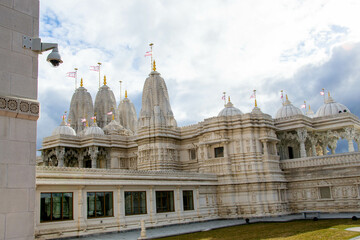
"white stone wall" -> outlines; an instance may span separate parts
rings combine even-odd
[[[0,2],[0,240],[7,239],[34,239],[35,175],[36,149],[36,120],[38,116],[37,90],[38,58],[36,53],[22,48],[22,35],[38,36],[39,26],[39,0],[5,0]]]
[[[77,236],[97,233],[101,233],[136,229],[140,228],[140,220],[144,219],[147,227],[151,227],[192,222],[215,219],[218,218],[216,191],[217,178],[213,175],[209,175],[188,173],[160,172],[156,173],[149,171],[115,170],[67,168],[45,167],[38,167],[37,176],[36,202],[35,213],[35,233],[36,239],[48,239],[71,236]],[[58,221],[52,222],[40,222],[40,199],[41,193],[48,193],[51,192],[73,192],[73,220]],[[113,210],[114,216],[110,217],[93,218],[87,219],[87,192],[103,192],[108,191],[113,192]],[[124,191],[146,191],[146,196],[147,214],[142,214],[125,216],[125,204]],[[174,191],[174,212],[156,213],[156,191]],[[194,210],[183,211],[183,190],[193,190],[193,196]]]

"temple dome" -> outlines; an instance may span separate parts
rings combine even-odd
[[[110,112],[114,112],[115,116],[116,119],[117,117],[117,113],[116,102],[114,94],[110,88],[106,85],[106,78],[104,75],[104,84],[99,90],[96,96],[95,100],[94,109],[94,113],[96,113],[97,119],[97,124],[98,122],[100,128],[102,128],[112,121],[112,116],[107,114]]]
[[[131,130],[125,129],[120,123],[113,119],[110,123],[103,128],[104,132],[109,135],[119,134],[120,135],[130,135],[132,134]]]
[[[285,102],[284,102],[282,107],[277,111],[275,119],[276,118],[284,118],[299,115],[303,115],[302,111],[297,107],[296,107],[289,101],[287,95],[286,98]]]
[[[82,118],[86,118],[88,122],[90,119],[94,114],[92,98],[89,92],[87,92],[87,89],[83,87],[83,81],[81,78],[81,82],[80,87],[75,90],[75,92],[72,97],[70,105],[69,115],[68,119],[69,119],[71,125],[70,126],[78,133],[84,129],[84,124],[83,126]]]
[[[119,123],[124,127],[127,129],[131,130],[134,133],[136,131],[137,123],[137,116],[134,104],[127,98],[127,91],[125,91],[125,97],[120,103],[118,107],[119,117]]]
[[[142,107],[140,113],[138,125],[139,128],[146,127],[160,126],[165,127],[176,127],[177,125],[175,118],[171,109],[167,87],[164,80],[157,71],[153,70],[149,75],[145,82],[143,90],[142,101]]]
[[[55,135],[65,135],[76,136],[76,134],[75,130],[66,124],[65,119],[64,117],[63,120],[60,125],[55,128],[52,133],[53,137]]]
[[[315,113],[314,112],[310,107],[310,106],[309,104],[309,108],[307,112],[306,111],[306,116],[310,117],[310,118],[314,117]]]
[[[84,134],[85,136],[88,135],[105,135],[103,130],[99,127],[98,126],[96,122],[94,121],[92,125],[86,129],[86,130]]]
[[[232,116],[244,114],[237,108],[235,107],[234,106],[230,101],[230,97],[228,102],[225,106],[225,108],[224,108],[219,112],[218,117],[225,116]]]
[[[315,115],[315,117],[321,117],[333,115],[346,112],[350,112],[350,110],[344,105],[340,103],[335,102],[331,96],[329,94],[327,99],[326,99],[324,104],[318,109]]]

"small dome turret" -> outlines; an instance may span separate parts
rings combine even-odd
[[[223,109],[219,112],[218,117],[225,116],[232,116],[244,114],[237,108],[235,107],[234,106],[231,102],[229,97],[228,103],[226,104],[224,109]]]
[[[96,120],[94,120],[93,124],[89,127],[88,127],[84,133],[85,136],[90,135],[105,135],[103,130],[99,127],[98,126],[96,122]]]
[[[134,104],[128,99],[127,95],[127,91],[125,91],[125,98],[122,100],[121,101],[118,107],[119,113],[119,121],[121,125],[127,129],[132,130],[130,131],[134,132],[136,131],[137,123],[137,116]]]
[[[315,114],[313,110],[311,109],[310,104],[307,113],[306,111],[306,116],[310,117],[310,118],[314,117],[314,113]]]
[[[61,126],[56,127],[53,131],[52,133],[53,137],[55,135],[65,135],[76,136],[76,133],[74,129],[67,125],[65,121],[65,117],[63,115],[63,119],[60,125]]]
[[[131,130],[126,129],[118,122],[113,118],[113,120],[107,125],[103,128],[104,132],[108,135],[132,135],[132,134]]]
[[[328,98],[326,99],[324,104],[318,109],[315,115],[315,117],[321,117],[333,115],[341,113],[350,112],[350,110],[344,105],[340,103],[335,102],[331,96],[330,95],[330,91],[328,94]]]
[[[286,94],[286,99],[281,108],[277,111],[275,119],[276,118],[284,118],[293,116],[298,115],[303,115],[302,111],[298,108],[293,105],[288,99],[288,97]]]

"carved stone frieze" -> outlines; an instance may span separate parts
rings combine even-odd
[[[6,116],[16,118],[20,118],[25,119],[32,120],[36,121],[39,117],[39,102],[35,100],[30,99],[18,98],[11,96],[0,96],[0,116]]]

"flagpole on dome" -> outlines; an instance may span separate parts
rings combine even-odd
[[[78,68],[74,68],[75,72],[75,91],[77,88],[77,72]]]
[[[150,46],[151,58],[151,71],[153,68],[153,49],[152,48],[154,44],[152,43],[150,43],[149,46]]]
[[[322,90],[320,93],[320,96],[321,94],[324,98],[324,104],[325,102],[325,89],[323,87]]]
[[[224,107],[226,104],[226,92],[223,92],[222,100],[224,100]]]
[[[99,74],[99,90],[100,88],[101,76],[100,72],[101,68],[100,70],[101,66],[102,63],[98,62]]]
[[[120,85],[120,103],[122,99],[122,81],[121,80],[119,81]]]
[[[255,107],[257,107],[257,103],[256,94],[256,90],[253,90],[253,94],[255,99]]]

